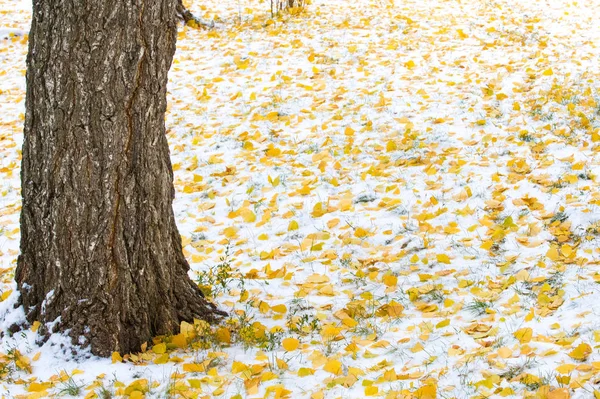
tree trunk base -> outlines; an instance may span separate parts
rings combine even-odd
[[[147,315],[143,315],[144,310],[140,308],[138,317],[133,320],[122,320],[114,314],[97,314],[98,306],[78,306],[63,310],[58,318],[51,320],[45,320],[46,314],[53,314],[52,309],[45,309],[45,313],[33,312],[27,315],[28,322],[42,321],[39,332],[43,342],[47,341],[51,334],[66,331],[71,339],[72,345],[80,347],[90,347],[92,354],[103,357],[109,357],[114,351],[123,354],[140,352],[143,343],[149,343],[153,337],[164,335],[174,335],[179,333],[181,322],[187,322],[193,325],[194,319],[200,319],[212,324],[219,322],[227,313],[219,309],[204,297],[201,291],[190,279],[179,279],[177,284],[172,288],[172,297],[163,301],[154,309],[147,310]],[[13,333],[27,327],[14,325],[10,327]]]

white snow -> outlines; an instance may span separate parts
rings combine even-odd
[[[567,0],[519,1],[314,0],[304,14],[269,20],[267,2],[224,0],[191,4],[192,10],[204,19],[219,22],[212,32],[181,27],[176,58],[170,73],[167,125],[177,192],[174,208],[193,278],[228,259],[235,275],[215,302],[233,315],[245,312],[253,322],[282,330],[280,338],[298,338],[301,347],[287,352],[274,338],[274,348],[245,347],[241,341],[221,348],[173,350],[166,364],[152,364],[158,357],[149,350],[138,362],[115,363],[83,353],[73,357],[68,338],[55,334],[39,347],[37,334],[30,329],[10,336],[8,327],[25,319],[22,307],[13,311],[17,292],[0,302],[0,355],[15,349],[31,359],[31,373],[18,369],[0,383],[0,396],[31,395],[31,382],[52,382],[45,392],[56,395],[64,385],[61,370],[82,383],[81,397],[104,386],[122,394],[133,380],[148,379],[151,397],[174,395],[174,386],[185,396],[298,397],[426,397],[427,387],[435,387],[439,398],[506,397],[591,398],[598,389],[600,316],[595,298],[599,293],[599,157],[600,124],[599,1],[576,2]],[[19,167],[25,92],[24,66],[29,5],[26,1],[0,0],[0,47],[2,112],[0,116],[0,294],[17,288],[12,281],[18,251]],[[306,335],[291,331],[288,322],[295,315],[323,328]],[[216,358],[209,372],[184,372],[182,364]],[[402,304],[402,316],[384,316],[393,303]],[[254,366],[257,373],[235,371],[236,362]],[[578,345],[587,343],[592,353],[577,357]],[[329,370],[336,360],[342,363],[339,375]],[[250,298],[243,301],[240,274]],[[298,376],[300,369],[314,369],[314,375]],[[263,379],[255,392],[251,386],[254,377]],[[531,339],[521,337],[530,327]],[[337,329],[333,339],[325,331]],[[203,392],[193,387],[199,379]]]

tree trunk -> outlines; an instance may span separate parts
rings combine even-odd
[[[34,0],[27,64],[26,110],[21,178],[22,186],[21,241],[16,276],[22,302],[29,322],[50,323],[53,332],[68,331],[75,344],[91,347],[92,354],[108,357],[114,350],[123,353],[140,351],[140,345],[156,335],[177,333],[181,320],[191,321],[194,317],[213,322],[224,314],[206,300],[188,275],[189,266],[184,256],[172,208],[174,194],[173,175],[165,129],[167,75],[174,55],[177,35],[177,0]]]

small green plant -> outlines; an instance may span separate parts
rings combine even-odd
[[[600,221],[597,221],[588,226],[585,231],[587,240],[591,240],[595,238],[596,237],[600,236]]]
[[[587,171],[583,171],[577,175],[579,179],[584,180],[593,180],[594,176]]]
[[[472,313],[477,316],[481,316],[486,314],[488,309],[492,308],[492,302],[485,301],[477,299],[475,299],[475,300],[467,305],[466,305],[464,309],[471,312]]]
[[[377,197],[374,193],[366,193],[360,195],[353,200],[353,203],[357,204],[362,203],[369,203],[374,201],[378,198]]]
[[[565,187],[569,184],[567,182],[561,179],[558,179],[558,180],[552,183],[549,187],[553,189],[560,189]]]
[[[114,396],[114,390],[111,388],[107,388],[103,383],[96,391],[97,396],[101,399],[112,399]]]
[[[255,346],[268,351],[272,351],[281,346],[281,342],[283,338],[283,331],[268,331],[259,323],[253,323],[253,324],[243,328],[239,332],[239,337],[244,347],[248,348],[254,346]]]
[[[495,349],[498,349],[504,346],[504,338],[500,337],[498,338],[496,338],[492,343],[491,347]]]
[[[524,142],[532,142],[536,139],[535,138],[530,132],[524,130],[520,132],[518,136],[519,140],[520,140]]]
[[[0,378],[2,381],[11,382],[13,381],[13,374],[15,370],[14,366],[8,361],[4,361],[7,360],[5,356],[1,355],[0,356]]]
[[[443,303],[446,298],[445,297],[444,292],[440,289],[436,287],[436,288],[429,292],[423,295],[422,296],[423,300],[427,301],[425,302],[430,302]]]
[[[14,374],[20,371],[25,371],[31,373],[32,371],[30,363],[27,357],[23,356],[19,350],[11,347],[7,350],[6,354],[0,354],[0,378],[4,381],[14,382]]]
[[[543,121],[552,121],[554,118],[554,114],[553,112],[549,112],[543,115],[539,118]]]
[[[540,381],[533,381],[525,380],[523,383],[528,391],[538,391],[539,389],[542,385]]]
[[[517,364],[509,366],[506,370],[498,374],[499,377],[508,381],[512,380],[512,379],[521,374],[528,369],[534,366],[537,363],[533,357],[527,357],[523,363]]]
[[[533,285],[531,282],[525,281],[521,281],[513,286],[514,291],[521,296],[523,296],[531,298],[535,298],[536,294],[533,290]]]
[[[550,224],[551,224],[558,221],[559,222],[561,223],[568,219],[568,215],[564,212],[560,211],[560,212],[555,213],[550,220]]]
[[[322,328],[320,320],[316,318],[316,312],[313,306],[312,306],[305,300],[301,298],[295,298],[290,305],[286,320],[286,326],[291,333],[298,334],[304,336],[320,332]]]
[[[67,395],[76,397],[80,395],[82,390],[85,385],[82,381],[76,381],[71,374],[68,378],[60,383],[58,392],[57,393],[58,396],[65,396]],[[61,374],[67,374],[64,370]]]
[[[282,328],[273,328],[268,330],[266,326],[259,322],[254,320],[249,307],[247,311],[239,310],[234,313],[232,317],[225,322],[225,327],[229,331],[231,342],[240,343],[245,350],[253,347],[257,347],[264,350],[271,351],[280,347],[284,332]],[[204,347],[205,349],[212,348],[216,345],[220,345],[218,338],[207,323],[206,327],[209,331],[205,334],[211,337],[205,338],[206,341]]]
[[[563,278],[564,276],[564,272],[558,271],[551,273],[548,278],[545,282],[549,284],[552,289],[552,291],[556,291],[562,287]],[[540,282],[537,283],[540,287],[544,284]]]
[[[208,298],[214,298],[222,293],[229,292],[233,285],[233,282],[237,280],[237,286],[243,290],[245,286],[244,278],[239,273],[235,273],[231,265],[231,259],[230,254],[231,246],[227,245],[224,255],[220,258],[220,262],[216,265],[209,267],[209,269],[198,272],[196,281],[203,294]]]
[[[356,327],[354,327],[351,331],[355,334],[362,337],[366,337],[372,335],[379,337],[383,334],[383,330],[376,324],[374,320],[373,321],[369,321],[362,319]]]
[[[544,291],[546,295],[551,296],[557,295],[563,284],[564,273],[559,271],[553,272],[544,280],[534,282],[524,281],[514,285],[513,288],[519,295],[533,299],[537,298],[539,292],[542,286],[548,285],[551,289]]]
[[[505,236],[499,240],[494,242],[490,248],[490,252],[493,254],[498,255],[502,253],[506,252],[503,245],[504,245],[506,241],[506,240]]]
[[[580,103],[581,101],[579,96],[574,94],[570,95],[568,95],[561,98],[560,104],[563,105],[573,104],[576,105]]]
[[[339,261],[341,266],[345,268],[349,268],[351,266],[352,262],[352,261],[351,257],[342,257]]]

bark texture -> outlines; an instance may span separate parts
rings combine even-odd
[[[54,323],[53,331],[68,331],[76,345],[90,346],[93,354],[107,357],[114,351],[125,353],[139,351],[141,344],[157,334],[177,333],[180,321],[198,318],[213,321],[224,314],[209,303],[188,276],[189,265],[184,257],[172,207],[174,194],[173,175],[164,123],[167,77],[175,50],[177,31],[177,0],[34,0],[27,64],[26,110],[21,178],[22,184],[21,247],[16,276],[23,306],[30,322]]]

